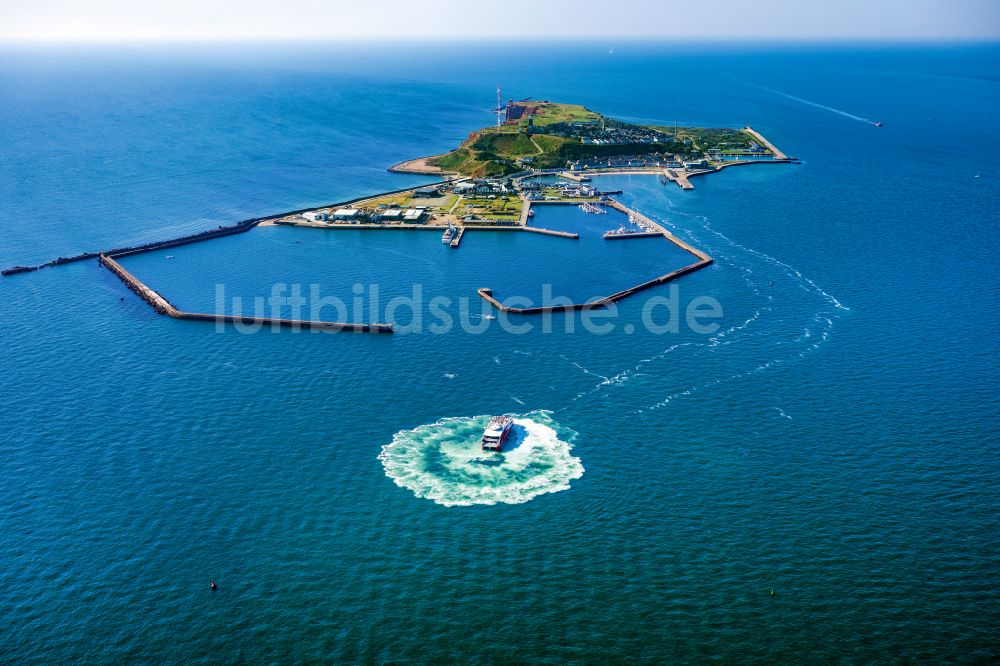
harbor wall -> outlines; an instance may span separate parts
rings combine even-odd
[[[275,223],[284,226],[296,226],[321,229],[334,229],[349,230],[353,229],[376,230],[430,230],[443,231],[447,229],[448,225],[412,224],[385,224],[363,223],[359,224],[341,223],[324,224],[316,223],[282,222]],[[574,239],[579,239],[579,234],[536,227],[510,224],[512,225],[484,225],[460,226],[459,229],[473,231],[527,232],[560,237]]]
[[[748,125],[743,128],[743,130],[755,137],[760,143],[771,150],[775,158],[783,160],[789,159],[786,154],[780,150],[761,134],[750,126]]]
[[[603,236],[605,240],[621,240],[637,238],[646,238],[659,237],[663,235],[661,232],[657,232],[638,232],[614,233],[607,233]]]
[[[179,319],[256,326],[286,327],[284,328],[377,333],[393,333],[391,324],[374,323],[370,324],[364,323],[360,324],[311,320],[299,320],[276,318],[226,315],[203,313],[195,313],[179,310],[160,294],[146,285],[128,271],[110,255],[100,254],[98,262],[117,276],[128,288],[145,301],[159,314]]]
[[[711,265],[714,261],[709,255],[673,235],[661,225],[644,215],[627,207],[613,199],[607,199],[606,204],[628,215],[639,219],[659,231],[633,234],[632,237],[653,237],[661,235],[667,240],[693,255],[697,261],[663,275],[633,286],[592,302],[561,305],[520,308],[506,306],[496,298],[492,289],[486,287],[478,289],[478,294],[500,311],[513,314],[529,315],[558,312],[587,310],[605,307],[610,303],[616,302],[634,294],[671,281]],[[549,232],[563,234],[567,232]]]
[[[330,208],[347,206],[359,202],[382,196],[405,192],[424,187],[441,186],[455,181],[439,181],[423,185],[413,186],[374,195],[368,195],[337,203],[310,207],[261,217],[248,219],[229,226],[222,226],[176,238],[94,252],[87,252],[67,257],[61,257],[41,264],[28,266],[19,265],[0,271],[0,275],[8,276],[80,261],[98,258],[102,255],[117,257],[127,256],[200,242],[220,237],[246,232],[263,222],[293,215],[297,215],[320,208]],[[414,228],[425,228],[419,225]]]

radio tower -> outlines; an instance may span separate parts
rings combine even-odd
[[[501,116],[503,109],[501,99],[501,87],[498,82],[497,91],[497,104],[496,108],[497,118],[497,125],[498,131],[502,124]]]

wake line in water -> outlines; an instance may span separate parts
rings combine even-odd
[[[817,350],[821,345],[827,341],[835,319],[843,312],[848,312],[849,308],[841,303],[838,299],[821,288],[812,280],[790,265],[764,253],[742,245],[712,227],[706,216],[690,216],[700,221],[703,228],[732,246],[764,261],[780,268],[788,275],[795,278],[798,282],[797,286],[808,293],[816,294],[834,308],[832,315],[827,317],[822,310],[813,315],[812,322],[821,325],[818,338],[814,340],[811,327],[807,325],[803,333],[794,342],[811,341],[796,354],[789,356],[778,356],[745,371],[713,379],[672,394],[646,409],[638,409],[636,413],[662,408],[678,397],[686,396],[722,383],[749,377],[781,364],[792,358],[803,358]],[[715,257],[724,257],[727,264],[736,264],[731,258],[708,247]],[[760,291],[752,285],[748,277],[753,271],[747,268],[744,272],[744,279],[758,295]],[[684,230],[685,235],[704,247],[704,242],[688,230]],[[676,225],[663,221],[671,227],[677,229]],[[772,308],[762,308],[770,312]],[[748,321],[756,319],[756,315]]]
[[[806,99],[775,89],[743,81],[739,82],[765,91],[811,106],[825,110],[855,120],[868,124],[875,124],[875,121],[846,111],[825,105]]]
[[[706,217],[677,211],[668,202],[668,210],[675,215],[682,215],[698,221],[704,230],[711,233],[731,248],[779,269],[795,281],[795,286],[807,293],[820,297],[826,306],[813,314],[799,336],[790,341],[775,341],[773,346],[793,345],[793,350],[778,355],[747,370],[718,377],[693,385],[669,395],[659,402],[644,409],[636,409],[633,413],[639,414],[664,407],[678,397],[687,396],[725,382],[752,376],[793,359],[803,358],[814,352],[827,341],[835,320],[850,309],[794,267],[769,255],[741,244],[713,228]],[[665,219],[659,219],[660,223],[699,246],[705,247],[718,261],[740,272],[745,283],[755,296],[765,300],[766,305],[761,305],[744,321],[715,334],[703,342],[687,342],[675,344],[652,356],[640,360],[633,367],[607,377],[591,371],[564,355],[560,357],[585,373],[601,379],[598,384],[570,399],[571,403],[601,391],[606,387],[622,385],[643,374],[640,370],[646,365],[662,359],[676,350],[692,346],[693,353],[710,352],[716,347],[737,343],[763,318],[776,312],[774,295],[761,289],[762,284],[753,279],[754,270],[745,263],[745,258],[737,258],[704,241],[688,229],[682,229]]]

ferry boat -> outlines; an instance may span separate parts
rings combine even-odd
[[[503,443],[510,433],[513,426],[513,421],[511,417],[503,415],[491,417],[485,430],[481,441],[483,450],[500,451]]]
[[[455,237],[457,233],[457,228],[451,225],[449,226],[442,236],[441,242],[444,244],[450,244]]]

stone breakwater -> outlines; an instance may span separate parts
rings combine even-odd
[[[485,287],[478,289],[478,294],[499,310],[506,313],[530,315],[546,313],[587,310],[601,308],[644,290],[666,283],[711,265],[714,261],[711,257],[701,250],[674,236],[661,225],[642,214],[628,208],[616,200],[609,199],[606,204],[638,220],[658,231],[642,235],[647,236],[662,235],[665,239],[696,257],[697,261],[668,273],[591,302],[559,305],[521,308],[506,306],[495,296],[493,290]]]
[[[127,256],[155,250],[164,249],[208,240],[219,237],[247,232],[266,218],[256,218],[243,221],[231,226],[224,226],[172,239],[157,241],[140,245],[121,247],[99,252],[88,252],[68,257],[60,257],[54,260],[35,266],[17,266],[1,271],[0,274],[7,276],[89,259],[99,258],[103,255],[117,257]]]
[[[324,206],[317,206],[261,217],[248,219],[229,226],[222,226],[176,238],[138,245],[115,248],[101,251],[87,252],[67,257],[61,257],[43,264],[27,266],[19,265],[0,271],[0,275],[8,276],[90,259],[96,259],[103,255],[111,257],[121,257],[210,240],[214,238],[247,232],[261,223],[303,213],[321,208],[341,207],[372,199],[372,195],[368,195]],[[405,192],[415,189],[413,186],[376,195],[381,196]],[[452,181],[439,181],[421,187],[442,185]]]
[[[100,254],[98,262],[117,276],[128,288],[145,301],[159,314],[179,319],[230,324],[238,324],[250,327],[260,327],[264,326],[319,330],[376,333],[393,333],[392,325],[379,323],[369,324],[365,323],[361,324],[312,320],[301,320],[261,317],[239,316],[205,313],[195,313],[179,310],[160,294],[143,283],[109,255]]]
[[[265,217],[249,219],[230,226],[224,226],[173,239],[99,252],[84,253],[71,257],[64,257],[36,266],[15,266],[0,272],[5,276],[97,257],[100,264],[114,273],[131,290],[150,305],[157,313],[179,319],[247,325],[363,332],[390,333],[394,330],[389,323],[353,323],[242,316],[187,312],[176,308],[169,301],[126,270],[116,259],[141,253],[184,245],[248,231],[261,223],[275,223],[280,219],[317,209],[312,207]],[[705,253],[674,236],[658,223],[612,199],[607,199],[608,205],[642,222],[645,227],[656,231],[635,235],[648,236],[660,235],[699,259],[688,265],[592,302],[563,305],[520,308],[506,306],[494,296],[492,288],[478,288],[479,295],[501,311],[517,314],[540,314],[549,312],[583,310],[603,307],[641,291],[671,281],[712,264],[714,260]],[[579,239],[578,234],[521,225],[499,226],[479,227],[480,230],[529,232],[574,239]],[[334,225],[323,228],[402,228],[409,225]],[[368,196],[332,205],[341,206],[372,199]],[[461,236],[452,242],[452,247],[458,247]],[[410,191],[411,187],[398,190],[392,193]],[[431,225],[419,225],[423,229],[435,228]],[[462,227],[461,234],[467,229],[477,227]]]

